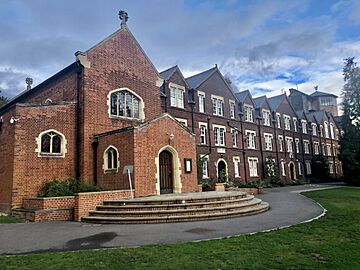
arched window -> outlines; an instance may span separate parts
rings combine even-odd
[[[325,121],[324,124],[325,137],[328,138],[329,138],[329,131],[328,122]]]
[[[39,156],[59,156],[64,157],[66,152],[66,140],[64,135],[59,132],[55,130],[48,130],[43,132],[36,138],[36,139],[38,146],[36,150],[37,153],[38,151]]]
[[[113,171],[118,169],[118,152],[116,148],[112,146],[110,146],[105,150],[104,155],[104,170],[106,171],[110,170]]]
[[[134,119],[143,119],[143,103],[140,97],[136,95],[128,89],[118,90],[110,92],[109,102],[110,100],[110,116],[120,117]]]

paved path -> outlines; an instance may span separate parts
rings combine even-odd
[[[112,247],[126,247],[165,243],[173,243],[225,237],[234,235],[252,233],[292,225],[315,218],[323,214],[324,209],[316,203],[299,194],[299,191],[333,187],[326,185],[306,185],[300,186],[267,189],[265,194],[257,196],[270,204],[271,210],[258,215],[219,220],[177,223],[132,225],[99,225],[71,222],[26,223],[22,224],[0,224],[0,255],[11,254],[36,253],[40,252],[103,248]]]

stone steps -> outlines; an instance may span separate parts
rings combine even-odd
[[[186,201],[185,203],[169,204],[158,204],[148,205],[144,204],[144,205],[139,204],[131,205],[131,203],[127,203],[124,205],[113,204],[109,204],[109,201],[104,201],[104,205],[97,206],[97,211],[138,211],[155,210],[153,211],[162,210],[183,209],[187,209],[191,208],[193,209],[211,207],[215,207],[220,206],[237,204],[241,202],[245,202],[254,199],[253,194],[248,196],[234,199],[230,200],[221,200],[206,202],[201,202],[189,203]]]
[[[82,218],[82,221],[90,223],[111,224],[136,224],[159,223],[182,222],[196,221],[218,219],[222,219],[236,217],[258,214],[267,211],[269,208],[269,204],[265,202],[262,202],[258,205],[254,206],[250,208],[243,208],[239,210],[235,211],[227,212],[219,212],[208,214],[189,215],[183,216],[171,216],[143,217],[113,217],[91,216]]]
[[[251,195],[241,192],[207,192],[205,193],[174,194],[140,198],[136,198],[132,200],[110,200],[104,201],[103,205],[97,206],[96,210],[90,212],[88,217],[83,217],[82,221],[91,223],[114,224],[131,224],[154,223],[181,222],[236,217],[261,213],[269,209],[269,204]]]

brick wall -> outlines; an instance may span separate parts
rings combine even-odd
[[[80,221],[82,217],[88,216],[89,211],[95,210],[97,205],[102,205],[103,201],[105,200],[130,198],[131,194],[129,190],[115,190],[111,191],[94,192],[84,193],[79,193],[75,195],[75,199],[74,220],[76,221]]]
[[[17,106],[17,114],[16,116],[19,120],[14,124],[15,132],[15,155],[13,179],[13,198],[12,207],[21,207],[23,197],[36,196],[44,182],[56,179],[62,180],[74,177],[75,171],[75,104],[69,104],[65,105],[60,105],[27,107]],[[40,133],[53,128],[65,136],[67,142],[66,146],[67,152],[64,157],[39,157],[36,151],[37,147],[36,139]]]
[[[74,208],[75,206],[75,197],[73,196],[65,196],[63,197],[59,197],[33,198],[25,198],[23,201],[23,208],[28,209],[40,209],[69,208]]]
[[[0,192],[0,212],[9,213],[11,208],[12,196],[13,179],[14,165],[14,156],[15,134],[15,126],[9,123],[11,117],[16,115],[16,108],[12,106],[12,108],[2,115],[3,119],[3,123],[0,129]]]

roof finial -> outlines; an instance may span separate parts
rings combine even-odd
[[[126,26],[126,22],[128,21],[128,13],[126,11],[122,10],[120,10],[118,14],[121,21],[121,27]]]
[[[25,81],[26,81],[27,86],[27,90],[30,90],[31,88],[32,83],[33,85],[33,79],[29,77],[27,77]]]
[[[318,85],[314,86],[315,91],[319,90],[318,89]]]

